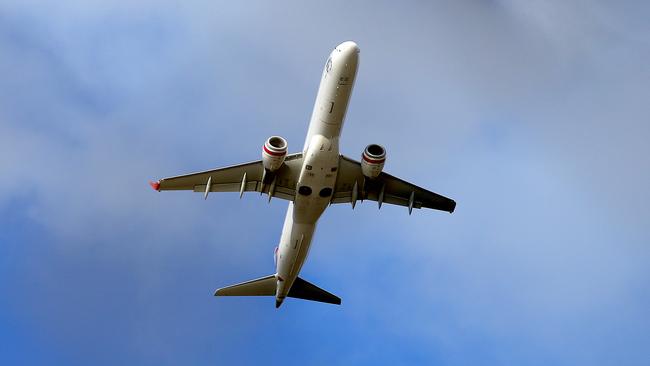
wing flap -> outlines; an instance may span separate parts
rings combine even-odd
[[[218,184],[212,183],[210,187],[210,192],[239,192],[241,188],[241,182],[239,183],[224,183]],[[244,191],[258,191],[258,181],[248,181],[245,187]],[[193,191],[202,193],[205,192],[206,184],[195,185]]]

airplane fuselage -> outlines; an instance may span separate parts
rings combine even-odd
[[[356,75],[359,59],[359,49],[354,42],[344,42],[335,48],[330,55],[324,68],[303,151],[303,162],[297,183],[295,200],[289,203],[279,245],[276,251],[276,275],[277,279],[276,306],[280,305],[289,292],[303,265],[308,253],[317,222],[329,204],[337,178],[339,162],[339,138]]]

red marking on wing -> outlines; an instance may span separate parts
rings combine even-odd
[[[149,183],[152,188],[157,191],[159,191],[160,186],[160,182],[156,182],[150,181]]]

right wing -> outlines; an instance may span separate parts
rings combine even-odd
[[[288,200],[293,200],[295,196],[295,189],[302,162],[302,153],[287,155],[284,163],[275,173],[266,174],[261,160],[217,169],[161,179],[157,182],[151,183],[152,187],[158,191],[171,190],[188,190],[196,192],[234,192],[255,191],[263,193],[269,193],[270,197],[277,197]]]
[[[362,172],[360,163],[341,154],[339,166],[339,173],[331,203],[350,203],[354,206],[357,200],[367,199],[379,202],[379,208],[384,203],[404,206],[409,208],[409,214],[413,208],[429,208],[453,213],[457,203],[453,200],[383,172],[376,178],[372,180],[365,178]]]

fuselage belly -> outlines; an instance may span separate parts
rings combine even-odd
[[[303,151],[303,163],[297,184],[295,200],[289,203],[277,254],[276,275],[277,279],[276,304],[279,306],[289,292],[307,256],[315,229],[318,220],[329,204],[338,173],[339,157],[339,138],[356,75],[359,59],[359,49],[354,42],[344,42],[331,53],[324,68]]]

